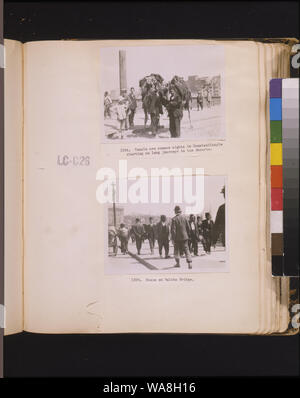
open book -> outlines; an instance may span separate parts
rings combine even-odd
[[[51,41],[22,43],[6,40],[5,87],[5,275],[6,335],[24,331],[40,333],[223,333],[256,334],[286,333],[290,323],[289,306],[290,299],[289,278],[272,278],[270,243],[270,174],[268,96],[269,79],[279,77],[289,77],[290,41],[272,43],[249,41],[184,40],[94,41]]]

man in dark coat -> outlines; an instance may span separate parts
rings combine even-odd
[[[145,230],[143,224],[142,226],[141,222],[139,218],[138,219],[137,217],[136,222],[132,227],[132,231],[135,239],[137,251],[137,254],[140,255],[140,253],[142,245],[142,241],[145,234]]]
[[[178,94],[174,88],[170,88],[170,98],[167,104],[167,108],[169,117],[169,125],[170,133],[172,138],[176,138],[180,137],[181,131],[180,127],[182,116],[183,118],[183,104],[181,96]]]
[[[174,243],[174,255],[176,263],[175,267],[180,267],[180,251],[183,251],[186,257],[186,260],[188,264],[188,268],[191,269],[192,267],[192,261],[188,245],[188,241],[190,236],[190,231],[189,224],[186,218],[181,214],[181,210],[179,206],[175,206],[175,217],[172,218],[171,230],[172,240]]]
[[[202,223],[202,227],[203,241],[204,249],[207,255],[211,253],[212,240],[213,236],[213,228],[214,224],[212,220],[211,219],[210,213],[206,212],[208,213],[205,213],[205,218]]]
[[[154,254],[155,238],[155,224],[153,223],[153,219],[151,216],[149,219],[149,223],[146,228],[147,232],[147,237],[148,237],[151,254]]]
[[[128,108],[129,106],[129,114],[128,119],[129,117],[129,124],[130,128],[134,128],[134,117],[136,112],[137,106],[137,102],[135,94],[135,91],[133,87],[131,87],[130,92],[128,96],[129,103]]]
[[[220,236],[222,244],[225,248],[225,204],[224,202],[218,209],[215,221],[214,231],[215,229],[214,236],[214,243],[215,245],[217,241]],[[224,186],[221,191],[225,200],[225,186]]]
[[[190,252],[193,252],[195,256],[198,256],[198,247],[199,235],[198,228],[196,222],[195,216],[192,214],[191,213],[189,220],[190,233],[189,244],[189,248]]]
[[[121,251],[124,255],[125,254],[128,252],[128,248],[129,232],[124,223],[121,223],[120,226],[118,233],[118,236],[120,240],[121,246]]]
[[[170,228],[166,221],[166,216],[161,214],[160,221],[156,226],[156,234],[158,242],[159,250],[159,254],[161,258],[162,256],[162,250],[164,247],[165,254],[165,258],[169,258],[169,246],[170,232]]]
[[[197,109],[199,112],[200,107],[202,111],[203,109],[203,96],[201,91],[199,91],[197,95]]]
[[[147,93],[144,99],[143,104],[143,105],[150,115],[151,121],[151,131],[154,138],[158,132],[160,115],[161,114],[163,113],[162,106],[161,97],[158,93],[156,89],[152,88],[150,88],[148,95]]]

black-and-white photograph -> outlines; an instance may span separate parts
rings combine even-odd
[[[226,177],[222,176],[204,176],[204,206],[201,212],[189,213],[190,207],[184,203],[177,203],[172,200],[167,203],[131,203],[121,204],[113,203],[107,206],[106,232],[107,240],[105,257],[106,273],[111,274],[183,273],[216,272],[229,272],[228,266],[226,236],[225,209]]]
[[[111,47],[101,48],[101,64],[100,79],[103,110],[102,108],[103,121],[102,142],[118,142],[147,141],[152,139],[161,140],[175,139],[180,140],[225,140],[224,105],[224,48],[219,45],[195,45],[181,46],[168,46],[128,47],[121,48]]]

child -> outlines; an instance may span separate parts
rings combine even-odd
[[[123,96],[120,96],[118,100],[118,103],[116,107],[117,118],[120,123],[120,131],[121,139],[123,139],[123,130],[126,129],[127,113],[127,105],[126,101]]]

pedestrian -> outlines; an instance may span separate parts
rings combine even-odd
[[[201,227],[202,221],[201,216],[198,215],[197,218],[196,225],[198,230],[198,234],[200,238],[201,232]]]
[[[133,129],[134,127],[134,117],[136,112],[137,106],[137,101],[135,93],[135,89],[132,87],[131,86],[130,92],[128,96],[129,104],[128,109],[129,107],[129,127]]]
[[[129,116],[130,112],[129,105],[129,99],[127,95],[126,96],[126,92],[125,91],[123,95],[122,93],[125,109],[126,113],[125,126],[125,130],[128,130],[129,128]]]
[[[158,243],[159,251],[160,258],[162,258],[162,251],[164,248],[165,254],[165,258],[170,258],[169,253],[170,228],[168,224],[167,225],[167,220],[165,215],[161,215],[159,223],[156,226],[156,230]]]
[[[142,97],[142,106],[144,113],[144,130],[146,129],[148,118],[147,101],[147,94],[144,94]]]
[[[146,226],[147,236],[149,242],[150,250],[151,254],[154,254],[155,238],[156,233],[155,229],[155,225],[151,216],[149,219],[149,224]]]
[[[225,203],[221,205],[220,205],[217,212],[215,221],[214,230],[214,246],[220,237],[223,247],[225,247]],[[220,193],[222,193],[225,200],[225,186],[224,186],[221,191]]]
[[[142,244],[145,233],[145,231],[144,227],[139,218],[137,218],[135,223],[132,228],[133,234],[134,234],[137,251],[137,254],[140,255],[141,253]]]
[[[174,244],[174,255],[176,262],[175,267],[180,267],[180,249],[185,253],[187,263],[190,270],[192,267],[192,260],[189,249],[188,244],[189,237],[190,235],[190,231],[189,224],[186,218],[181,214],[181,210],[179,206],[175,206],[174,211],[176,215],[172,218],[171,231],[172,240]]]
[[[143,105],[148,113],[150,114],[151,124],[151,133],[153,137],[154,138],[155,138],[158,132],[160,115],[161,114],[163,113],[162,108],[161,97],[158,93],[157,91],[158,90],[153,87],[152,86],[149,90],[148,94],[146,94]]]
[[[200,90],[197,95],[197,108],[198,112],[201,107],[201,110],[203,110],[203,96]]]
[[[105,91],[104,96],[104,118],[106,119],[107,117],[111,118],[111,112],[112,100],[110,96],[109,95],[108,91]]]
[[[113,254],[116,255],[118,250],[118,243],[117,236],[118,238],[118,233],[115,227],[110,225],[108,228],[108,246],[113,248]]]
[[[206,254],[211,254],[211,249],[213,237],[213,230],[214,224],[212,220],[211,221],[211,216],[209,212],[206,212],[205,214],[205,218],[202,223],[202,229],[204,248]]]
[[[121,251],[124,255],[128,252],[128,248],[129,232],[124,223],[121,223],[120,226],[118,233],[118,235],[121,245]]]
[[[212,97],[211,88],[208,89],[207,97],[208,107],[211,107],[212,103]]]
[[[189,249],[192,254],[192,251],[194,255],[197,256],[198,256],[198,245],[199,237],[198,228],[196,222],[195,216],[192,214],[191,213],[189,220],[190,235],[189,240]]]
[[[123,96],[120,96],[118,100],[118,103],[116,107],[117,117],[118,120],[120,124],[119,130],[120,132],[121,139],[123,139],[123,132],[126,128],[127,131],[127,125],[126,127],[127,119],[127,109],[125,100]]]
[[[198,215],[197,218],[196,225],[198,232],[198,242],[204,247],[202,231],[202,217]],[[200,247],[198,244],[198,255],[199,253]]]
[[[170,90],[170,98],[168,102],[167,107],[169,119],[169,125],[170,133],[172,138],[179,138],[181,134],[181,127],[180,127],[182,116],[183,118],[183,105],[181,96],[179,95],[173,87],[171,87]]]
[[[133,230],[133,226],[131,226],[129,233],[131,240],[132,244],[135,243],[135,236]]]
[[[203,89],[203,100],[206,107],[208,107],[208,92],[207,87],[206,85]]]

